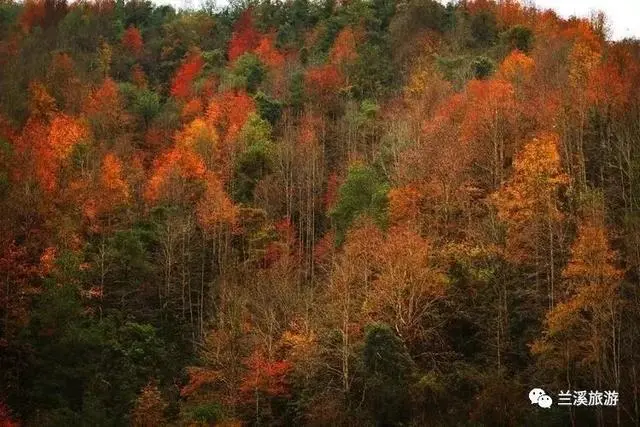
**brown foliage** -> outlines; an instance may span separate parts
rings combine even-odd
[[[143,69],[139,64],[135,64],[131,70],[131,80],[137,87],[141,88],[145,88],[147,85],[147,77]]]
[[[445,296],[446,286],[445,276],[433,263],[430,244],[413,231],[403,227],[395,227],[390,229],[382,245],[375,250],[375,259],[378,272],[372,284],[372,290],[367,302],[372,318],[386,322],[394,327],[407,344],[415,345],[425,338],[423,327],[438,315],[434,304]]]
[[[42,270],[31,261],[26,249],[17,245],[13,242],[2,242],[2,248],[0,252],[0,275],[3,279],[3,286],[0,286],[0,308],[4,313],[6,323],[0,340],[10,338],[27,324],[29,316],[29,311],[30,296],[36,292],[34,281]]]
[[[164,411],[168,405],[163,398],[161,393],[157,386],[152,381],[143,388],[138,397],[131,417],[132,425],[136,427],[153,427],[165,425]]]
[[[45,87],[39,82],[35,81],[29,83],[29,110],[31,117],[37,117],[43,119],[49,118],[57,109],[55,99],[50,95]]]
[[[420,205],[422,197],[420,193],[416,189],[409,185],[401,188],[395,188],[390,191],[388,196],[389,200],[389,218],[391,223],[396,225],[403,224],[409,224],[416,225],[420,214]]]

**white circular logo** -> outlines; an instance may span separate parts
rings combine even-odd
[[[538,404],[542,408],[550,408],[553,402],[552,398],[546,394],[544,390],[540,388],[533,388],[529,393],[529,398],[532,404]]]

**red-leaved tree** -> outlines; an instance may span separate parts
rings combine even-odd
[[[130,26],[123,34],[121,42],[124,49],[135,56],[138,56],[142,52],[144,45],[142,36],[139,30],[135,26]]]
[[[181,100],[185,100],[191,96],[193,91],[193,85],[194,81],[199,75],[202,70],[204,63],[200,52],[194,51],[187,55],[187,56],[177,71],[172,81],[171,88],[171,95]]]
[[[252,8],[247,8],[240,16],[238,20],[235,24],[231,39],[229,43],[228,55],[229,61],[233,61],[244,53],[252,51],[258,46],[260,39],[258,32],[254,28],[252,12]]]

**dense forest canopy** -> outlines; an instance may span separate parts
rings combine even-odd
[[[445,5],[433,0],[246,0],[221,9],[179,10],[142,0],[25,0],[0,0],[0,426],[189,426],[222,425],[412,426],[639,425],[640,409],[640,44],[637,40],[609,41],[604,16],[568,20],[513,0],[467,0]],[[532,387],[541,387],[555,397],[563,390],[617,390],[619,404],[541,408],[527,398]]]

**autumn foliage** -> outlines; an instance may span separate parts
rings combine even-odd
[[[34,280],[40,271],[38,266],[31,262],[25,248],[19,247],[14,241],[6,242],[2,242],[3,249],[0,253],[0,273],[3,277],[4,285],[0,291],[0,308],[3,312],[5,317],[5,328],[0,336],[0,341],[9,339],[23,327],[28,320],[28,307],[30,296],[38,292],[34,285]],[[0,409],[5,409],[2,402],[0,400]],[[5,412],[4,416],[8,418],[9,414]],[[2,416],[0,411],[0,421],[3,421]]]
[[[534,71],[535,64],[534,60],[525,54],[517,50],[514,50],[505,58],[500,67],[498,72],[501,78],[517,85],[518,83],[530,81]]]
[[[145,197],[148,201],[153,202],[161,198],[165,198],[180,197],[184,190],[188,192],[183,195],[189,198],[193,196],[185,186],[190,180],[195,180],[203,178],[206,170],[206,168],[201,158],[188,147],[182,146],[177,146],[162,155],[154,162],[154,170],[153,174],[149,179],[145,193]]]
[[[308,89],[308,96],[309,96],[320,101],[320,103],[325,104],[337,96],[344,83],[344,76],[336,65],[324,65],[308,69],[304,77],[305,85]]]
[[[148,383],[141,391],[132,414],[132,425],[139,427],[153,427],[163,425],[165,417],[163,413],[167,406],[157,385],[153,383]]]
[[[186,56],[182,64],[178,69],[172,81],[171,88],[171,95],[179,99],[184,100],[193,94],[193,85],[194,81],[199,75],[204,65],[204,62],[199,52],[193,52]]]
[[[100,185],[104,192],[102,193],[108,205],[113,206],[127,201],[130,197],[129,189],[127,184],[123,178],[123,171],[122,162],[115,156],[111,153],[108,153],[103,160],[100,177]]]
[[[244,362],[247,369],[247,373],[242,380],[240,391],[245,394],[248,400],[253,400],[255,393],[259,392],[271,396],[282,396],[288,394],[288,386],[286,376],[292,367],[288,361],[269,361],[258,351],[254,351]]]
[[[26,32],[30,31],[33,27],[42,25],[44,21],[45,15],[44,1],[38,1],[34,0],[26,3],[25,8],[21,17],[20,22],[22,29]]]
[[[638,385],[640,297],[640,42],[614,39],[603,14],[569,18],[514,0],[287,2],[261,0],[193,10],[141,1],[0,0],[0,425],[195,426],[453,426],[460,425],[513,426],[539,424],[580,426],[635,425],[640,418]],[[619,390],[618,404],[545,411],[531,406],[525,395],[534,386],[548,391]]]
[[[117,85],[112,79],[108,78],[85,99],[84,112],[91,120],[95,120],[97,128],[105,132],[109,132],[117,127],[121,129],[130,119],[124,107],[122,98]]]
[[[228,49],[228,57],[230,61],[233,61],[243,54],[252,51],[261,44],[259,33],[255,30],[253,20],[253,9],[249,8],[242,12],[242,14],[234,26],[234,30],[232,34]],[[263,39],[263,44],[269,41],[264,39]],[[261,50],[265,50],[264,46]]]
[[[615,325],[618,320],[620,305],[619,285],[624,273],[616,266],[617,254],[610,249],[609,241],[602,223],[601,211],[588,212],[586,217],[580,224],[577,238],[571,249],[571,257],[563,273],[566,291],[566,297],[547,314],[545,331],[543,337],[534,343],[533,352],[550,363],[561,372],[566,365],[575,365],[577,370],[591,369],[601,379],[612,374],[607,365],[615,356],[615,347],[619,339],[616,335]]]
[[[123,33],[122,40],[122,46],[129,52],[135,56],[139,56],[144,47],[144,43],[140,31],[135,27],[131,26]]]
[[[216,230],[225,225],[233,226],[237,223],[238,209],[229,198],[225,192],[221,182],[215,174],[211,173],[206,177],[206,186],[205,193],[197,208],[197,214],[198,220],[203,229],[211,232]]]
[[[30,171],[35,177],[42,189],[50,193],[58,186],[58,174],[59,170],[69,158],[74,147],[81,141],[88,136],[88,131],[85,125],[77,119],[62,113],[53,113],[47,110],[52,107],[37,106],[41,111],[35,110],[37,114],[48,116],[48,120],[32,116],[27,123],[17,143],[19,151],[30,160],[30,164],[33,169]],[[20,176],[28,171],[23,170],[15,172]]]
[[[548,236],[553,236],[553,226],[564,218],[559,205],[560,189],[569,183],[569,177],[563,172],[558,149],[559,137],[552,133],[543,133],[528,143],[516,157],[513,175],[504,187],[493,195],[498,211],[498,217],[507,224],[507,256],[516,260],[530,260],[541,252],[535,248],[541,238],[549,245]]]
[[[415,189],[410,186],[400,188],[394,188],[389,192],[390,210],[390,221],[395,224],[410,223],[415,223],[419,219],[420,209],[421,194]]]
[[[357,57],[357,44],[356,33],[350,26],[341,31],[338,35],[330,52],[330,61],[337,65],[347,65],[353,63]]]
[[[245,92],[241,91],[239,92],[226,92],[219,94],[212,99],[205,113],[208,122],[217,129],[218,133],[222,140],[229,142],[233,141],[237,136],[247,120],[249,116],[256,108],[255,101]]]
[[[137,87],[143,88],[147,86],[147,77],[143,69],[139,64],[135,64],[131,70],[131,80]]]
[[[262,62],[268,66],[272,68],[279,68],[283,66],[285,61],[285,56],[274,46],[275,36],[273,35],[265,35],[261,37],[260,41],[255,49],[255,53]]]

